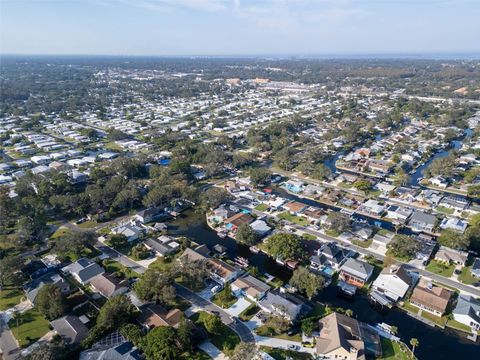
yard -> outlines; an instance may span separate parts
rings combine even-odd
[[[25,312],[19,316],[17,329],[17,321],[13,319],[9,321],[9,326],[19,343],[22,348],[27,346],[35,342],[44,335],[50,330],[49,323],[40,313],[33,309],[32,309]]]
[[[371,246],[373,242],[373,238],[371,238],[369,239],[364,241],[360,240],[354,240],[350,241],[355,245],[363,248],[367,248]]]
[[[452,276],[455,268],[455,265],[451,264],[451,265],[444,264],[433,260],[427,265],[426,270],[431,272],[448,278]]]
[[[248,321],[260,310],[258,306],[255,304],[251,304],[248,308],[243,311],[239,316],[240,320],[244,321]]]
[[[220,307],[226,309],[230,307],[237,302],[238,299],[232,294],[231,290],[232,289],[228,286],[221,291],[214,295],[211,301]]]
[[[263,212],[267,210],[268,209],[268,205],[267,205],[263,203],[260,204],[255,207],[255,210]]]
[[[276,360],[284,360],[288,359],[295,360],[308,360],[312,359],[311,355],[306,353],[301,353],[299,352],[286,350],[282,349],[265,347],[260,347],[260,351],[261,350],[265,352],[271,356]]]
[[[421,311],[421,316],[428,320],[433,322],[442,328],[445,327],[447,320],[447,318],[443,316],[444,317],[439,317],[429,313],[425,311]]]
[[[435,210],[438,212],[450,215],[454,213],[454,209],[447,208],[442,206],[438,206]]]
[[[120,263],[114,260],[110,259],[104,259],[102,263],[106,271],[106,272],[110,273],[121,272],[128,278],[137,278],[139,275],[131,269],[124,266]]]
[[[308,220],[304,217],[302,217],[290,214],[289,212],[283,212],[278,215],[278,218],[291,222],[295,223],[302,226],[307,226],[308,224]]]
[[[20,303],[21,299],[24,295],[23,291],[21,289],[17,288],[8,288],[10,289],[5,289],[1,291],[0,292],[0,311],[3,311],[8,309]]]
[[[411,354],[409,349],[406,349],[405,345],[397,342],[392,341],[382,337],[381,340],[383,356],[378,358],[380,360],[412,360],[415,358]]]
[[[96,221],[86,221],[84,222],[76,225],[80,228],[84,229],[88,229],[93,228],[99,225]]]
[[[472,330],[470,327],[464,324],[452,319],[447,321],[446,326],[452,328],[456,329],[470,333]]]
[[[478,282],[480,282],[480,279],[474,277],[471,273],[472,266],[467,266],[462,268],[461,273],[458,277],[458,281],[459,279],[461,282],[469,285],[474,284]]]
[[[214,334],[210,334],[210,338],[212,343],[219,349],[227,354],[231,353],[235,346],[240,343],[240,339],[236,333],[228,327],[222,323],[222,332],[218,335]],[[202,311],[193,315],[190,319],[198,326],[203,326],[204,320],[208,314],[208,313]]]

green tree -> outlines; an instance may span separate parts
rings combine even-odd
[[[263,168],[259,167],[261,168],[252,168],[250,171],[250,179],[253,185],[256,186],[263,186],[268,184],[271,174],[267,169]]]
[[[242,223],[238,228],[235,235],[235,239],[239,242],[247,245],[251,245],[255,244],[258,238],[257,234],[255,232],[249,224],[245,223]]]
[[[213,314],[209,314],[205,316],[203,323],[205,327],[206,330],[210,333],[216,335],[220,335],[222,331],[223,327],[223,323],[218,315]]]
[[[403,259],[407,259],[409,260],[415,257],[417,251],[418,251],[419,247],[418,243],[412,238],[408,236],[404,235],[399,235],[397,234],[387,245],[388,252],[392,255],[399,258]]]
[[[100,329],[104,329],[107,331],[120,328],[120,326],[129,322],[132,320],[135,309],[128,298],[124,295],[116,295],[109,299],[100,309],[97,318],[95,327]]]
[[[227,202],[233,200],[233,196],[224,189],[216,187],[211,187],[201,194],[200,197],[201,205],[203,209],[214,209]]]
[[[321,163],[319,163],[315,165],[311,174],[312,177],[319,180],[323,180],[329,178],[327,177],[331,176],[331,170],[323,164]]]
[[[311,272],[305,267],[299,267],[294,271],[292,276],[290,280],[291,285],[296,288],[300,291],[305,293],[309,299],[316,295],[322,287],[324,283],[324,278]]]
[[[355,188],[368,194],[371,190],[372,190],[373,186],[371,182],[367,180],[357,180],[354,184],[354,186]]]
[[[314,330],[315,330],[316,324],[315,320],[311,319],[307,319],[303,321],[302,320],[301,328],[302,332],[306,334],[304,335],[311,336]]]
[[[86,247],[92,247],[96,242],[97,237],[94,232],[86,231],[75,231],[69,230],[65,233],[59,237],[54,240],[54,250],[57,254],[62,255],[73,254],[80,258],[82,253]]]
[[[124,324],[120,329],[120,334],[126,339],[133,343],[136,347],[141,347],[144,335],[144,332],[143,332],[141,327],[137,325],[130,323],[126,324]]]
[[[174,329],[171,327],[161,326],[153,329],[147,334],[143,345],[143,349],[148,360],[175,360],[179,358],[179,350],[177,346],[176,335]]]
[[[412,346],[412,353],[414,354],[416,347],[420,346],[419,345],[419,343],[418,339],[414,338],[413,337],[410,341],[410,345]]]
[[[472,186],[468,186],[468,196],[475,198],[480,198],[480,185],[470,185]]]
[[[108,241],[111,246],[116,249],[119,249],[124,247],[127,246],[128,242],[128,240],[126,236],[122,234],[112,234],[109,239]]]
[[[302,243],[300,238],[293,234],[282,233],[278,233],[273,235],[266,239],[265,244],[266,249],[267,253],[276,258],[279,258],[287,260],[299,260],[304,258],[306,254]]]
[[[334,211],[329,214],[329,215],[327,219],[327,223],[329,224],[329,228],[339,234],[346,231],[350,230],[350,221],[348,217],[344,214],[339,212]]]
[[[154,301],[164,305],[170,303],[175,299],[176,294],[173,276],[170,272],[164,272],[153,269],[148,269],[134,285],[134,289],[139,298],[146,301]]]
[[[62,316],[66,312],[66,307],[63,295],[60,288],[56,285],[52,284],[46,284],[40,288],[35,299],[35,306],[47,319],[52,320]]]
[[[437,240],[442,245],[453,249],[462,250],[466,250],[470,243],[469,238],[458,232],[451,229],[444,229],[441,233]]]
[[[21,265],[20,257],[8,255],[0,259],[0,290],[2,290],[8,280],[11,280],[12,276],[17,272]]]
[[[254,359],[259,354],[259,350],[257,346],[253,343],[240,342],[235,348],[232,355],[230,356],[230,360],[241,360]]]

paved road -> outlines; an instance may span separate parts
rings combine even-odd
[[[3,360],[11,360],[15,359],[18,355],[19,349],[15,338],[13,334],[9,328],[3,316],[0,313],[0,348]]]
[[[250,329],[244,324],[240,321],[234,322],[228,313],[221,308],[215,304],[199,296],[192,291],[176,283],[175,287],[179,296],[189,301],[194,305],[206,311],[218,313],[222,320],[222,322],[228,326],[238,334],[243,342],[255,342],[255,339]]]
[[[112,259],[140,274],[143,274],[147,269],[143,266],[132,260],[128,257],[124,255],[112,248],[99,241],[95,245],[96,248],[105,254]]]

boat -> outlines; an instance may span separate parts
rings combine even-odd
[[[217,236],[223,239],[224,238],[226,238],[227,234],[228,233],[222,232],[217,232]]]
[[[374,326],[375,328],[391,335],[395,335],[393,334],[392,333],[392,326],[391,326],[387,324],[382,322],[383,323],[378,323]]]
[[[249,249],[252,253],[256,254],[260,252],[260,249],[258,247],[254,246],[250,246]]]
[[[236,257],[234,260],[235,264],[243,268],[245,268],[249,266],[249,262],[248,259],[241,257]]]

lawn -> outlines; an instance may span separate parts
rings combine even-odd
[[[425,311],[421,311],[421,316],[428,320],[433,322],[443,328],[446,325],[447,319],[446,317],[439,317],[429,313]]]
[[[224,352],[228,355],[232,352],[236,345],[240,343],[240,339],[238,335],[232,330],[230,328],[223,324],[222,332],[218,335],[214,334],[210,334],[210,338],[212,343],[219,349]],[[198,326],[203,326],[204,320],[209,313],[201,311],[193,315],[190,319]]]
[[[86,221],[84,222],[76,225],[80,228],[86,229],[93,228],[99,225],[96,221]]]
[[[370,238],[365,241],[359,240],[354,240],[350,241],[355,245],[363,248],[367,248],[371,246],[373,242],[373,238]]]
[[[158,271],[164,272],[168,271],[174,264],[175,263],[171,260],[166,260],[165,258],[161,257],[158,258],[153,262],[149,265],[149,269],[160,270]]]
[[[448,278],[451,277],[454,271],[455,267],[455,265],[451,264],[452,265],[447,265],[433,260],[427,265],[426,270],[431,272]]]
[[[78,260],[80,258],[93,258],[101,254],[102,253],[98,250],[92,247],[85,247],[81,250],[80,255],[74,254],[76,253],[70,252],[66,253],[65,256],[69,258],[70,261],[74,262]]]
[[[110,273],[121,272],[128,278],[137,278],[139,275],[131,269],[124,266],[120,263],[114,260],[110,259],[106,259],[102,262],[106,272]]]
[[[400,307],[407,311],[412,313],[417,314],[419,310],[419,308],[410,304],[410,303],[408,300],[404,302],[404,304]]]
[[[50,239],[54,239],[62,236],[69,232],[68,228],[60,227],[50,236]]]
[[[392,341],[382,337],[381,340],[383,356],[376,359],[387,360],[412,360],[415,358],[411,354],[409,350],[405,348],[405,345],[397,342]]]
[[[458,281],[459,280],[463,283],[470,285],[475,283],[480,282],[480,279],[476,278],[473,275],[472,277],[471,270],[472,266],[462,267],[461,273],[458,277]]]
[[[0,311],[3,311],[8,309],[20,303],[21,299],[24,295],[23,291],[21,289],[15,288],[11,288],[13,289],[5,289],[1,291],[0,292]]]
[[[452,328],[456,329],[470,333],[472,331],[470,327],[464,324],[452,319],[447,321],[446,326]]]
[[[442,206],[438,206],[435,210],[438,212],[450,215],[454,213],[454,209],[447,208]]]
[[[219,293],[215,294],[211,300],[211,301],[217,305],[222,308],[227,309],[237,302],[238,300],[231,292],[231,291],[230,287],[226,287],[221,291]]]
[[[263,203],[260,204],[255,207],[255,210],[263,212],[267,210],[268,209],[268,205],[267,205]]]
[[[271,356],[276,360],[284,360],[288,359],[295,360],[308,360],[312,359],[311,355],[306,353],[302,353],[293,351],[286,350],[275,348],[263,347],[263,346],[259,349],[265,352]]]
[[[50,330],[49,323],[40,313],[33,309],[27,311],[20,315],[17,328],[17,321],[13,319],[9,321],[9,326],[19,343],[22,348],[27,346],[35,342],[44,335]]]
[[[307,226],[308,224],[308,220],[304,217],[293,215],[286,211],[287,212],[285,212],[278,214],[278,218],[295,223],[302,226]]]
[[[277,333],[274,331],[276,330],[271,328],[267,325],[261,325],[261,326],[255,329],[255,333],[260,336],[269,337],[300,342],[302,341],[302,337],[301,333],[297,333],[292,335],[291,336],[286,333]]]
[[[250,306],[241,313],[239,315],[240,320],[245,321],[249,321],[260,309],[255,305],[257,304],[251,304]]]
[[[302,233],[302,239],[303,239],[307,241],[314,241],[318,238],[317,237],[313,235],[308,233],[304,233],[303,235]]]

